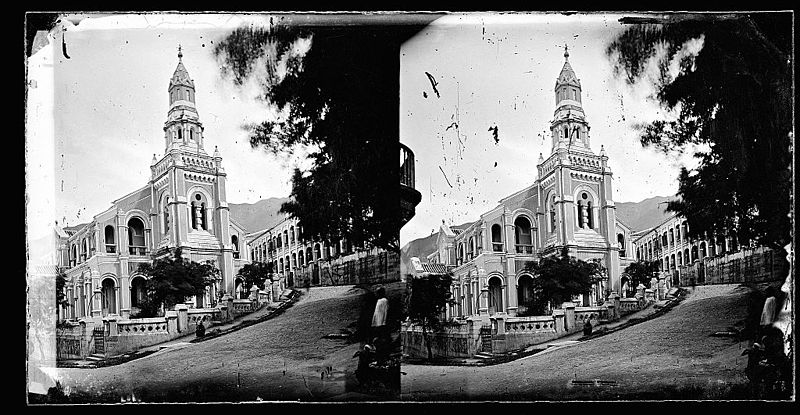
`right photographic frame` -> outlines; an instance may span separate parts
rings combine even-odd
[[[400,335],[402,346],[401,397],[403,401],[493,401],[794,400],[793,240],[793,11],[744,13],[449,13],[433,21],[404,42],[400,50],[401,203],[404,219],[400,235],[400,269],[406,287]]]

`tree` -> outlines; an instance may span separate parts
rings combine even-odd
[[[182,251],[180,247],[173,250],[173,256],[155,260],[152,264],[148,263],[140,264],[139,271],[149,277],[146,286],[147,297],[143,302],[141,316],[154,316],[161,307],[169,309],[180,303],[184,302],[186,297],[204,294],[206,287],[213,284],[220,274],[219,270],[209,261],[198,263],[182,257]]]
[[[237,274],[243,281],[245,289],[249,291],[252,286],[254,285],[261,289],[264,289],[264,284],[267,279],[271,279],[271,275],[273,272],[272,267],[272,263],[255,262],[247,264],[240,268]]]
[[[215,46],[214,53],[221,62],[223,73],[232,77],[234,83],[240,86],[258,74],[263,101],[280,116],[248,126],[251,146],[276,153],[301,148],[311,149],[308,157],[311,167],[304,171],[294,169],[290,201],[282,205],[281,211],[299,219],[304,239],[330,241],[346,238],[356,246],[372,245],[398,251],[401,221],[398,195],[399,181],[398,145],[399,135],[399,38],[415,32],[420,26],[411,24],[394,27],[362,25],[348,26],[332,19],[338,26],[299,24],[303,17],[285,17],[268,28],[246,27],[236,29]],[[300,51],[309,44],[307,51]]]
[[[689,230],[688,236],[702,238],[735,232],[742,242],[752,241],[778,250],[790,242],[791,149],[793,72],[792,13],[754,13],[731,15],[670,15],[665,18],[622,18],[621,22],[630,24],[607,48],[606,53],[614,64],[617,75],[624,74],[628,83],[647,82],[649,64],[656,62],[658,69],[656,78],[650,81],[656,89],[655,98],[669,115],[643,126],[640,139],[643,146],[652,146],[668,154],[680,153],[697,144],[702,148],[693,155],[700,161],[694,169],[682,168],[679,175],[679,199],[668,204],[667,209],[686,218]],[[689,52],[691,42],[703,42],[697,54]],[[670,71],[671,62],[680,65],[677,75]]]
[[[406,304],[407,314],[410,322],[421,325],[424,340],[428,353],[428,360],[433,358],[429,336],[429,331],[439,331],[443,326],[441,316],[448,304],[454,303],[450,289],[453,278],[452,273],[446,274],[432,274],[412,279]]]
[[[541,315],[546,312],[547,304],[559,304],[571,300],[573,296],[589,293],[593,285],[605,278],[605,269],[598,260],[585,261],[569,256],[566,246],[562,251],[560,256],[556,255],[547,256],[537,262],[533,262],[525,267],[536,276],[532,280],[532,286],[535,294],[530,305],[533,313]]]
[[[635,287],[642,284],[649,288],[650,280],[659,270],[660,266],[658,261],[638,260],[640,261],[633,262],[628,265],[623,272],[623,274],[629,277],[631,286]]]
[[[62,306],[68,306],[69,304],[65,291],[67,281],[67,277],[63,269],[59,269],[56,276],[56,311]]]

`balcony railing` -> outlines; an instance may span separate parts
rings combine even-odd
[[[130,247],[129,248],[129,253],[132,255],[146,256],[146,247],[142,246],[132,246]]]
[[[502,242],[498,242],[496,243],[492,243],[494,253],[495,252],[503,252],[503,244]]]
[[[516,247],[516,253],[523,254],[533,254],[533,245],[523,244],[517,244]]]
[[[106,253],[116,253],[116,245],[107,244],[106,247]]]
[[[415,187],[414,153],[409,148],[402,144],[400,144],[400,184],[413,188]]]

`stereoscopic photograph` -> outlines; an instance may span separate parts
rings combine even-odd
[[[90,404],[296,403],[617,402],[670,401],[794,401],[794,102],[793,11],[713,13],[595,12],[30,12],[25,13],[26,404],[34,406]]]

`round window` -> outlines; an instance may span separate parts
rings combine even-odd
[[[582,193],[581,197],[585,200],[588,199],[588,195],[586,193]]]
[[[201,200],[201,196],[198,194],[196,194],[195,199],[199,201]]]

